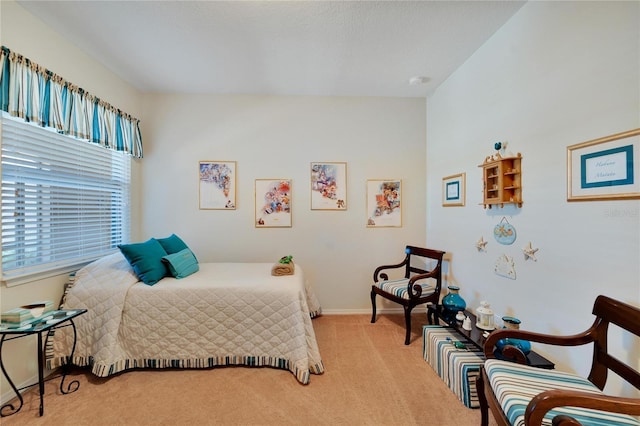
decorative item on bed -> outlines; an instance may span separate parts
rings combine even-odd
[[[85,308],[89,311],[76,322],[78,341],[71,363],[80,366],[91,366],[93,374],[103,377],[134,368],[208,368],[227,365],[266,366],[290,370],[301,384],[309,383],[311,374],[322,374],[324,369],[311,319],[320,314],[321,308],[306,280],[299,264],[289,276],[272,276],[273,263],[199,263],[190,248],[175,234],[167,238],[120,246],[120,251],[97,260],[77,272],[64,297],[65,308]],[[72,330],[61,329],[56,331],[48,358],[49,369],[65,364],[73,341]]]
[[[288,255],[281,258],[277,263],[273,265],[271,270],[271,274],[275,276],[292,275],[294,274],[295,266],[292,259],[292,255]]]

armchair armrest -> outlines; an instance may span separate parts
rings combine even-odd
[[[531,400],[526,409],[525,414],[525,424],[531,426],[537,426],[542,424],[542,419],[548,411],[557,407],[569,406],[570,407],[578,407],[636,416],[640,415],[640,399],[632,398],[619,397],[586,392],[563,390],[551,390],[540,393]],[[569,416],[564,415],[554,419],[554,425],[580,425],[581,423]]]
[[[432,278],[436,278],[439,274],[439,270],[433,270],[426,273],[413,275],[409,280],[407,289],[410,298],[417,298],[421,297],[422,293],[422,286],[418,284],[414,286],[415,282],[424,279]]]
[[[564,336],[558,336],[522,330],[506,329],[497,330],[489,334],[484,344],[484,351],[486,359],[495,358],[494,352],[494,348],[498,340],[508,338],[526,340],[533,342],[559,346],[577,346],[590,343],[594,341],[593,332],[594,334],[594,326],[588,330],[579,334]],[[515,350],[521,352],[514,347],[511,351]]]
[[[408,263],[409,259],[408,255],[403,261],[397,264],[387,265],[383,265],[376,268],[373,275],[374,282],[377,282],[381,280],[388,280],[389,278],[386,273],[380,273],[384,270],[391,269],[395,269],[403,267]]]

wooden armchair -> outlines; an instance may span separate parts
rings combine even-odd
[[[405,345],[410,344],[411,330],[411,311],[415,306],[429,302],[438,305],[441,288],[441,270],[443,258],[445,252],[431,249],[412,246],[406,246],[405,251],[406,255],[404,260],[397,264],[380,266],[375,269],[373,277],[374,283],[371,290],[372,316],[371,323],[376,323],[376,294],[402,305],[404,309],[406,332]],[[385,270],[404,268],[404,278],[390,280]],[[435,263],[431,270],[424,269]],[[424,263],[419,266],[416,265],[421,259]]]
[[[477,383],[483,426],[488,426],[488,407],[499,425],[524,425],[528,426],[549,425],[559,426],[578,425],[640,425],[638,418],[633,416],[640,416],[640,399],[607,395],[602,392],[610,370],[640,390],[640,374],[637,370],[638,364],[630,366],[607,353],[607,334],[609,323],[614,324],[630,334],[630,338],[640,337],[640,309],[602,295],[597,297],[593,309],[596,319],[589,329],[579,334],[568,336],[556,336],[518,330],[501,330],[491,333],[484,344],[486,360]],[[520,364],[525,358],[523,353],[513,346],[505,346],[502,355],[519,363],[495,359],[494,348],[497,341],[506,337],[553,345],[570,346],[593,344],[592,364],[588,379],[555,370],[544,370]]]

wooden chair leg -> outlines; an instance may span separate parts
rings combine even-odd
[[[488,426],[489,422],[488,415],[488,404],[485,393],[483,376],[485,368],[481,367],[479,376],[476,381],[476,389],[480,406],[481,418],[481,426]]]
[[[372,311],[371,323],[375,323],[376,319],[376,294],[372,289],[371,293],[371,297]]]
[[[405,345],[409,345],[410,344],[411,334],[411,313],[412,307],[410,306],[404,306],[405,317],[406,333],[405,341]]]

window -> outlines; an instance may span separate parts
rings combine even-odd
[[[1,197],[2,259],[2,280],[11,285],[70,271],[115,250],[118,244],[129,241],[130,229],[130,156],[89,142],[58,134],[53,130],[16,120],[3,113],[2,120],[2,193]]]

